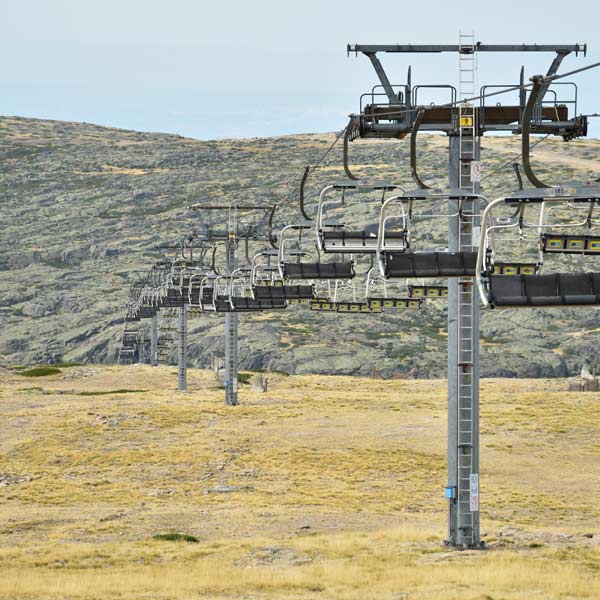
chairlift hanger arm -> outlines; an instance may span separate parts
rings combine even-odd
[[[299,189],[299,208],[302,215],[306,220],[310,220],[310,218],[307,214],[305,210],[305,196],[304,192],[306,183],[309,175],[311,171],[311,166],[306,166],[301,181]]]
[[[531,166],[530,157],[530,140],[531,120],[533,115],[533,111],[538,101],[542,89],[544,85],[544,79],[542,75],[537,75],[531,78],[533,85],[522,118],[522,163],[524,172],[528,180],[537,188],[546,188],[551,187],[544,183],[535,175]]]
[[[278,204],[273,205],[269,214],[268,223],[268,237],[270,246],[274,249],[277,249],[277,237],[273,231],[273,220]]]
[[[343,165],[344,171],[349,179],[354,180],[360,179],[354,175],[351,171],[349,165],[348,158],[349,142],[356,137],[356,128],[360,129],[360,125],[356,125],[356,117],[350,115],[350,120],[344,132],[343,147]]]
[[[416,143],[417,135],[425,113],[425,108],[420,107],[415,118],[412,129],[410,139],[410,159],[411,175],[413,179],[417,184],[420,189],[430,189],[430,187],[422,181],[418,174],[417,167],[417,156]]]

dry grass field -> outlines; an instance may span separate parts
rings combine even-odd
[[[69,367],[52,376],[28,378],[7,370],[0,371],[0,599],[240,599],[531,600],[600,598],[600,394],[567,393],[565,380],[487,380],[482,383],[482,528],[489,550],[452,552],[440,544],[445,535],[445,381],[385,381],[340,377],[271,375],[267,394],[243,385],[239,407],[226,407],[212,372],[191,370],[189,394],[176,393],[174,367]],[[189,541],[156,539],[156,535],[173,533],[193,536]]]

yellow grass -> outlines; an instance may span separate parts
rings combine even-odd
[[[265,394],[243,387],[239,407],[227,407],[211,372],[190,370],[190,393],[176,393],[174,367],[69,367],[60,375],[33,380],[3,372],[0,393],[3,428],[0,445],[0,599],[83,599],[292,598],[517,600],[600,598],[600,467],[600,393],[567,393],[565,381],[533,380],[490,380],[482,384],[481,529],[490,549],[484,552],[448,550],[440,543],[445,534],[445,381],[385,381],[340,377],[268,375],[271,389]],[[172,531],[197,536],[199,543],[156,541],[151,536]],[[120,389],[141,390],[136,393],[82,394]],[[217,493],[218,486],[238,486],[235,492]]]

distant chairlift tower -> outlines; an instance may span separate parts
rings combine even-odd
[[[224,381],[227,405],[238,405],[238,313],[234,311],[225,313],[225,379]],[[238,266],[238,262],[236,230],[236,209],[229,211],[228,234],[226,242],[226,258],[227,274],[229,275],[236,270]]]

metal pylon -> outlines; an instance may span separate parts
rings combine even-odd
[[[145,353],[145,340],[143,331],[141,332],[140,332],[138,349],[139,353],[139,364],[143,364],[146,362]]]
[[[178,391],[187,391],[187,318],[186,305],[178,307]]]
[[[238,405],[238,316],[236,312],[227,312],[225,320],[225,378],[224,382],[226,395],[226,404],[231,405]],[[237,242],[234,230],[230,230],[229,237],[227,241],[227,271],[230,273],[237,268]]]
[[[448,323],[448,485],[446,494],[449,501],[448,544],[455,547],[476,548],[480,546],[479,501],[479,305],[471,277],[449,280]],[[449,185],[451,189],[459,189],[465,193],[465,199],[453,199],[449,205],[449,251],[472,251],[478,244],[480,232],[480,214],[479,199],[472,196],[479,193],[479,168],[480,140],[476,120],[476,111],[471,104],[460,102],[457,119],[457,133],[449,137]],[[460,35],[459,63],[460,99],[472,96],[475,89],[476,71],[476,49],[473,35]]]

